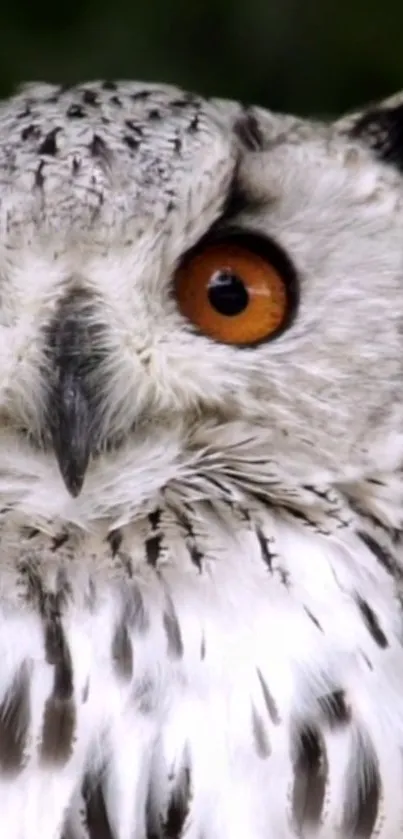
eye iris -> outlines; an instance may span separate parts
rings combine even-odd
[[[244,311],[248,305],[249,301],[249,294],[241,278],[236,274],[230,270],[222,270],[215,273],[211,278],[208,285],[208,297],[210,304],[219,314],[230,317],[238,315]]]

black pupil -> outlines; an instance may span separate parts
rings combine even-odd
[[[216,272],[210,279],[208,289],[208,298],[211,305],[219,314],[226,316],[235,316],[244,311],[248,304],[249,300],[248,292],[242,280],[239,276],[228,269]]]

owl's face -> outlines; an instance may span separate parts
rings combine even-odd
[[[64,91],[47,85],[30,88],[0,107],[0,489],[7,504],[19,505],[39,516],[57,515],[80,523],[106,514],[131,515],[163,488],[199,495],[236,491],[246,482],[307,484],[313,481],[355,482],[398,467],[403,456],[403,186],[393,131],[398,104],[331,125],[314,124],[227,102],[202,100],[173,89],[131,84],[92,84]]]

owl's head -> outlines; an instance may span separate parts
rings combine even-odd
[[[29,87],[0,107],[0,493],[2,506],[18,506],[38,517],[55,516],[84,524],[97,517],[133,515],[164,490],[200,497],[242,492],[245,487],[303,486],[316,481],[335,483],[357,482],[399,469],[403,455],[403,108],[398,99],[332,124],[304,121],[229,102],[207,100],[167,87],[133,84],[93,83],[67,90],[45,85]]]

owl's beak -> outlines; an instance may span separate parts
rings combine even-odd
[[[97,410],[97,401],[94,397],[94,388],[91,382],[91,372],[96,369],[99,361],[96,349],[96,342],[99,338],[99,330],[91,299],[87,292],[74,284],[69,292],[61,300],[55,317],[46,330],[49,385],[48,393],[47,420],[48,431],[63,481],[71,496],[77,497],[82,489],[93,446],[93,433]]]
[[[52,410],[51,432],[54,450],[62,477],[67,489],[72,496],[76,497],[80,494],[89,462],[91,447],[91,421],[89,401],[80,373],[72,367],[68,366],[60,370],[58,383],[54,397],[55,401]]]

